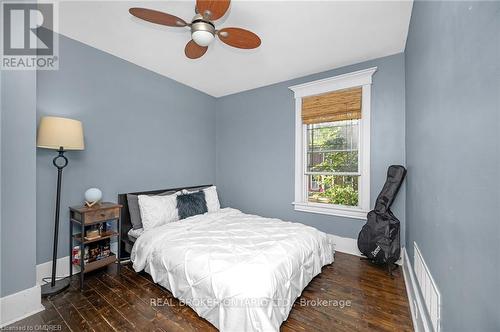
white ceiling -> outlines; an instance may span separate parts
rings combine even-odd
[[[222,96],[303,76],[404,51],[412,6],[412,1],[233,1],[227,14],[220,20],[215,22],[217,28],[234,26],[246,28],[258,34],[262,40],[261,48],[253,50],[241,50],[230,47],[217,40],[209,46],[209,51],[199,60],[190,60],[184,56],[184,47],[190,37],[188,28],[174,28],[161,26],[142,21],[131,16],[128,12],[129,7],[137,6],[164,11],[190,21],[194,13],[194,1],[137,1],[133,2],[113,1],[59,1],[59,32],[67,36],[180,82],[216,97]]]

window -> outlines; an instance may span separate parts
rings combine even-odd
[[[360,175],[359,166],[359,120],[347,120],[343,121],[338,121],[307,125],[307,144],[306,149],[307,166],[305,172],[308,183],[310,183],[307,198],[308,202],[328,203],[329,204],[351,206],[358,206],[359,200],[358,184]]]
[[[369,209],[370,199],[370,115],[371,80],[376,67],[365,70],[291,87],[295,94],[296,103],[295,174],[295,210],[364,219]]]

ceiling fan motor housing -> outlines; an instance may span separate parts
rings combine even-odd
[[[193,19],[191,26],[191,30],[192,38],[198,45],[203,46],[208,46],[215,37],[215,28],[214,24],[209,21],[204,19],[202,15],[196,15]]]

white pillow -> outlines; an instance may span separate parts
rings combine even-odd
[[[138,195],[138,200],[142,222],[144,231],[172,222],[179,220],[177,206],[177,196],[182,192],[178,192],[170,195],[160,196]]]
[[[214,212],[219,210],[220,209],[220,205],[216,188],[215,186],[211,186],[211,187],[206,188],[203,190],[205,194],[205,198],[208,212]]]

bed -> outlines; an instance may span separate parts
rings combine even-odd
[[[169,290],[174,296],[188,305],[200,316],[207,320],[221,331],[278,331],[282,322],[286,320],[294,302],[314,276],[320,273],[323,266],[332,263],[334,259],[334,246],[332,237],[310,226],[247,214],[233,208],[223,208],[217,211],[194,216],[145,231],[135,238],[128,235],[131,226],[122,225],[122,232],[127,232],[127,237],[122,237],[125,251],[129,252],[135,271],[147,271],[155,282]],[[122,215],[122,220],[126,223],[127,216]],[[160,191],[147,192],[147,194],[159,193]]]

